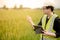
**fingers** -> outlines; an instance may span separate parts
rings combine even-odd
[[[32,20],[30,16],[27,16],[27,19],[31,24]]]
[[[32,20],[32,19],[28,14],[27,18],[28,22],[32,25],[33,29],[34,29],[33,25],[35,25]]]
[[[29,16],[27,16],[28,21],[29,20],[31,20],[33,19]]]
[[[27,16],[27,19],[32,26],[35,25],[33,22],[31,17],[29,16]]]

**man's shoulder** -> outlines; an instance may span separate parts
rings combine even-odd
[[[60,17],[58,15],[55,19],[55,21],[60,21]]]

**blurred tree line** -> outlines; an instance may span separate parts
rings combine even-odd
[[[21,7],[17,8],[16,4],[13,8],[14,9],[23,9],[23,5],[21,5],[19,6]],[[0,9],[10,9],[5,6],[7,5],[5,5]]]

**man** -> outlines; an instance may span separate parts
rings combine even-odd
[[[44,13],[44,16],[43,16],[38,24],[39,26],[40,24],[43,28],[45,30],[41,32],[44,32],[40,34],[42,35],[39,36],[41,36],[40,40],[60,40],[59,36],[60,38],[60,19],[57,14],[54,13],[54,6],[50,5],[45,5],[45,7],[44,5],[42,9]],[[35,27],[35,25],[32,20],[30,16],[28,16],[28,21],[32,24],[33,29],[34,29],[36,30],[37,29],[33,27],[34,25]]]

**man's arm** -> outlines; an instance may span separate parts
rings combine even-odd
[[[36,34],[44,33],[42,31],[44,30],[41,25],[42,25],[42,21],[39,22],[38,25],[35,25],[32,20],[30,16],[27,16],[27,19],[32,26]]]
[[[60,18],[58,17],[57,16],[54,22],[54,27],[52,28],[56,31],[55,35],[56,33],[56,38],[60,37]]]
[[[60,18],[58,17],[57,16],[54,22],[54,25],[53,30],[57,33],[52,33],[45,31],[44,30],[44,34],[42,35],[52,36],[57,38],[60,37]]]
[[[29,16],[27,16],[27,18],[28,22],[32,25],[33,29],[36,29],[33,27],[35,24],[33,22],[31,17]]]
[[[42,31],[44,32],[43,35],[48,36],[56,37],[56,34],[55,33],[51,33],[46,31]]]

